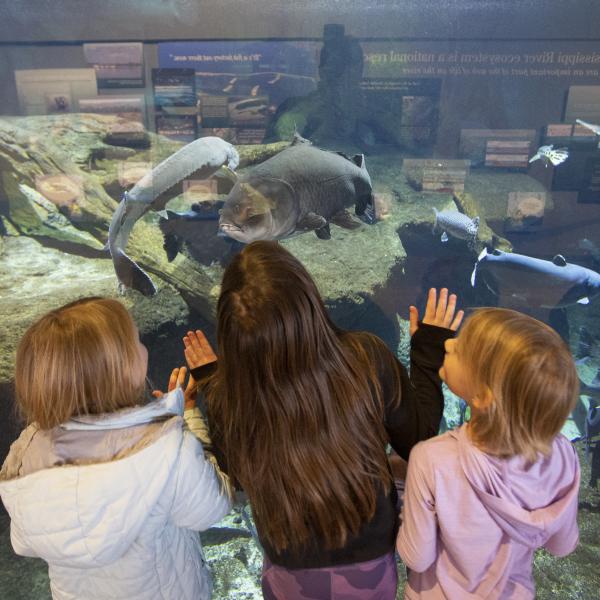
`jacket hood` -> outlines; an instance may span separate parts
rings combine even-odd
[[[458,441],[460,463],[467,480],[498,526],[512,539],[531,548],[541,547],[560,528],[574,504],[577,505],[580,478],[577,454],[568,439],[561,435],[554,440],[550,457],[542,457],[532,464],[520,456],[504,458],[490,456],[476,448],[469,439],[466,424],[452,433]]]
[[[183,438],[183,418],[174,414],[173,403],[178,406],[180,390],[176,390],[171,398],[160,401],[151,409],[140,407],[136,418],[136,409],[98,416],[96,425],[90,417],[83,426],[74,425],[71,429],[95,429],[97,436],[107,435],[120,436],[125,440],[133,434],[128,427],[137,425],[135,441],[127,451],[115,456],[103,457],[98,463],[87,459],[81,464],[61,464],[22,475],[15,473],[14,467],[33,446],[31,440],[39,430],[28,428],[13,446],[0,475],[0,493],[11,518],[11,540],[16,552],[24,548],[26,555],[38,556],[55,565],[78,568],[100,567],[113,562],[123,555],[138,536],[144,523],[159,500],[174,470]],[[117,422],[128,423],[124,428],[114,432]],[[90,435],[80,431],[70,432],[65,435]],[[108,427],[106,431],[97,427],[99,422]],[[149,411],[155,421],[149,420]]]

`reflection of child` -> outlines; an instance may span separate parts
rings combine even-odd
[[[210,597],[210,580],[197,531],[206,529],[227,513],[231,505],[211,462],[205,459],[202,446],[194,432],[184,427],[182,382],[186,369],[172,371],[169,394],[154,401],[145,402],[144,391],[148,352],[138,339],[138,332],[126,309],[114,299],[88,298],[50,312],[29,328],[19,345],[16,363],[16,389],[18,401],[30,424],[13,445],[0,473],[0,493],[11,518],[11,542],[17,554],[44,558],[48,563],[53,598],[107,599],[112,598],[177,599]],[[195,410],[185,410],[185,420],[194,427],[202,424]]]
[[[393,550],[397,527],[396,494],[385,450],[388,441],[404,459],[414,444],[437,433],[443,410],[443,396],[438,371],[443,355],[443,341],[452,336],[462,319],[462,311],[455,312],[456,296],[430,291],[422,324],[415,307],[411,307],[411,376],[380,339],[367,333],[343,331],[331,322],[315,283],[300,262],[278,243],[261,241],[250,244],[232,260],[224,274],[217,311],[218,361],[206,388],[207,410],[216,452],[220,452],[226,470],[244,489],[252,506],[257,532],[265,551],[263,567],[262,588],[265,599],[345,598],[367,600],[396,598],[397,576]],[[204,368],[216,359],[203,335],[191,331],[185,339],[187,361],[195,376],[197,367]]]
[[[535,598],[535,587],[532,575],[533,550],[542,547],[559,557],[574,551],[578,541],[577,506],[580,473],[577,455],[571,443],[559,433],[578,397],[578,378],[569,350],[556,332],[538,321],[516,312],[502,309],[481,309],[469,318],[457,339],[446,341],[446,355],[440,374],[452,391],[466,400],[471,409],[471,421],[460,428],[417,445],[410,456],[404,502],[403,523],[397,539],[397,549],[410,571],[404,598],[474,598]]]

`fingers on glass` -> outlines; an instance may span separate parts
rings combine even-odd
[[[427,303],[425,313],[425,319],[429,320],[434,318],[436,312],[437,292],[436,288],[430,288],[428,295]]]
[[[454,320],[450,326],[450,330],[451,329],[455,331],[459,328],[464,316],[464,311],[460,310],[456,315],[455,319]]]
[[[445,310],[445,314],[443,319],[443,323],[445,327],[449,327],[452,322],[456,308],[457,297],[455,294],[451,294],[448,299],[447,305]]]
[[[448,297],[448,289],[443,287],[440,291],[439,298],[436,310],[436,317],[439,322],[443,322],[446,312]]]

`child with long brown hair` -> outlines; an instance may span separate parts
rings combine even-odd
[[[411,306],[410,321],[412,337],[411,376],[380,339],[367,333],[343,331],[331,321],[314,282],[300,262],[276,242],[253,242],[234,258],[224,274],[217,314],[218,362],[205,387],[209,423],[215,447],[220,449],[222,466],[247,493],[264,551],[262,586],[265,599],[354,598],[363,600],[396,598],[397,576],[393,549],[397,529],[396,492],[386,454],[387,442],[405,459],[414,444],[437,433],[443,410],[441,383],[437,372],[442,362],[444,340],[452,336],[462,318],[462,310],[455,315],[456,296],[442,290],[438,301],[435,290],[430,291],[423,323],[419,323],[417,309]],[[201,332],[190,332],[184,339],[188,364],[198,377],[196,368],[212,361],[211,349]]]
[[[11,542],[19,555],[40,557],[48,562],[53,599],[95,599],[132,598],[157,599],[210,598],[211,583],[197,531],[208,528],[231,509],[226,488],[198,438],[204,434],[201,417],[190,401],[184,409],[183,383],[185,368],[172,371],[168,394],[156,400],[144,396],[148,353],[129,314],[120,301],[90,297],[51,311],[32,325],[23,336],[16,353],[16,398],[29,425],[12,446],[0,473],[0,494],[11,518]]]
[[[404,597],[410,599],[531,599],[536,596],[531,566],[535,549],[543,547],[554,555],[562,556],[574,551],[578,541],[577,512],[580,473],[578,458],[573,445],[559,432],[578,399],[578,377],[569,349],[557,333],[546,325],[528,316],[507,309],[490,308],[478,310],[468,318],[457,339],[446,341],[446,356],[440,374],[452,391],[463,398],[471,408],[471,420],[460,428],[417,445],[410,456],[401,527],[397,541],[398,552],[410,571]]]

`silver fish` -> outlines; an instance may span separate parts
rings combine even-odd
[[[576,123],[577,123],[590,130],[596,134],[598,136],[600,136],[600,126],[589,123],[580,119],[576,119]],[[600,142],[599,140],[598,146],[600,149]]]
[[[441,241],[445,243],[449,239],[448,234],[458,239],[467,240],[471,249],[477,237],[480,219],[479,216],[472,219],[466,215],[458,211],[452,210],[439,211],[435,208],[433,208],[435,215],[435,222],[433,228],[433,233],[442,230]]]
[[[569,153],[567,148],[560,148],[554,149],[553,145],[545,145],[539,147],[536,153],[529,161],[529,164],[537,160],[542,159],[547,167],[549,163],[552,163],[555,167],[568,159]]]
[[[217,137],[204,137],[188,144],[160,163],[150,172],[140,179],[130,191],[124,193],[121,201],[114,212],[109,229],[108,244],[115,270],[121,286],[134,288],[146,295],[153,295],[157,289],[148,275],[125,252],[130,233],[136,221],[151,208],[158,211],[164,208],[168,198],[163,194],[194,173],[200,178],[208,178],[224,165],[234,170],[239,163],[239,155],[232,145]]]

